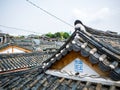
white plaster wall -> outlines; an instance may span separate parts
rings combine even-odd
[[[86,75],[84,74],[91,75],[97,75],[98,77],[98,74],[88,66],[82,62],[79,58],[76,58],[76,59],[62,69],[62,71],[72,72],[74,74],[77,72],[81,73],[79,74],[82,75]],[[75,62],[75,60],[80,60],[82,63],[82,65],[79,65],[77,66],[78,70],[76,70],[75,65],[77,65]],[[81,66],[82,69],[81,70],[79,69]]]

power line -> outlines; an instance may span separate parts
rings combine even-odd
[[[65,24],[69,25],[71,27],[75,27],[62,19],[53,14],[42,8],[32,2],[28,0],[25,0],[28,2],[32,5],[41,10],[47,14],[51,16],[64,23]]]
[[[14,29],[20,31],[30,32],[31,33],[41,34],[43,33],[36,32],[29,30],[19,28],[13,27],[2,25],[0,25],[0,27],[2,27],[10,29]]]
[[[38,8],[47,14],[51,16],[64,23],[65,24],[69,25],[70,27],[74,27],[74,26],[65,21],[58,17],[43,9],[32,2],[28,0],[25,0],[34,6]],[[0,25],[2,27],[12,29],[21,31],[20,30],[27,32],[35,33],[39,34],[43,34],[42,33],[36,32],[33,31],[20,28],[13,27],[2,25]]]

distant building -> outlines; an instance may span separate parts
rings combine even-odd
[[[35,42],[31,39],[25,38],[27,39],[17,39],[10,36],[6,34],[2,33],[0,33],[0,54],[5,53],[3,54],[7,53],[5,54],[16,53],[26,53],[35,51],[37,46]]]
[[[32,52],[32,50],[19,46],[14,44],[8,43],[1,45],[0,48],[0,54],[5,54],[18,53],[27,53]]]
[[[0,44],[6,43],[10,41],[10,36],[9,35],[4,33],[0,33]]]

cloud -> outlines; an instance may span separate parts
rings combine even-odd
[[[88,9],[82,10],[78,9],[74,9],[73,12],[75,18],[88,22],[97,23],[99,23],[105,19],[107,19],[109,17],[110,13],[110,9],[108,8],[102,8],[100,9],[95,11],[94,9],[90,9],[92,10]]]

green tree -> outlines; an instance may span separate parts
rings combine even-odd
[[[45,35],[51,38],[56,38],[65,39],[69,38],[70,35],[66,32],[57,32],[53,34],[49,32],[49,33]]]
[[[26,37],[24,36],[19,36],[20,39],[24,39]]]
[[[49,32],[49,33],[45,35],[51,38],[55,38],[55,35]]]
[[[64,36],[64,32],[60,32],[60,39],[64,39],[63,34]]]
[[[61,36],[60,37],[60,32],[56,32],[55,34],[55,38],[60,38]]]
[[[63,37],[65,39],[69,38],[71,36],[66,32],[64,32]]]

